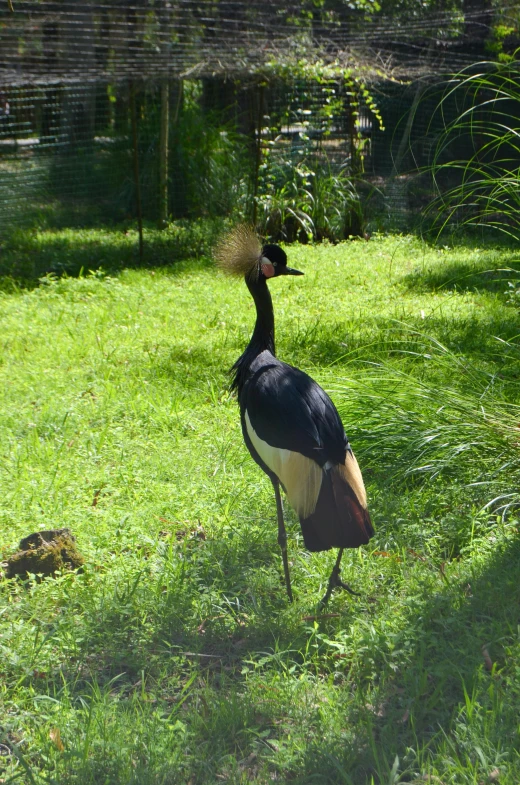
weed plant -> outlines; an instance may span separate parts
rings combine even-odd
[[[237,131],[234,124],[225,120],[219,112],[206,110],[201,106],[200,85],[187,82],[184,87],[183,109],[176,121],[172,123],[170,137],[170,161],[171,173],[169,192],[173,218],[208,218],[233,214],[246,215],[249,207],[253,162],[251,152],[251,140]],[[151,128],[157,133],[158,122],[152,119]],[[156,150],[151,157],[157,159]]]
[[[520,779],[518,720],[520,651],[518,628],[520,549],[518,534],[518,315],[500,271],[518,265],[510,251],[490,248],[431,249],[410,237],[374,238],[368,242],[287,248],[291,263],[305,271],[305,278],[272,282],[279,357],[307,370],[332,393],[364,472],[376,534],[367,547],[345,553],[343,576],[362,596],[335,593],[325,613],[316,612],[336,554],[305,552],[296,517],[288,510],[289,547],[295,603],[286,603],[271,486],[243,445],[236,402],[229,393],[227,371],[249,338],[255,314],[246,287],[218,275],[207,258],[188,259],[164,268],[44,278],[38,288],[22,289],[12,280],[0,295],[1,463],[0,548],[5,559],[31,531],[68,526],[86,560],[84,572],[25,582],[0,580],[0,778],[9,783],[144,785],[272,782],[387,785],[399,783],[516,784]],[[92,260],[119,254],[120,233],[93,233]],[[89,235],[67,233],[66,254],[88,257]],[[38,242],[60,256],[59,234],[40,235]]]

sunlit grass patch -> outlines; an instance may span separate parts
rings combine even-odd
[[[295,515],[289,512],[288,524],[295,604],[286,602],[271,487],[242,444],[236,400],[229,394],[227,371],[249,338],[255,314],[246,287],[217,275],[207,259],[159,269],[86,274],[77,279],[48,277],[36,288],[0,294],[0,479],[0,547],[7,556],[31,530],[68,526],[87,562],[81,574],[65,573],[54,580],[0,581],[0,777],[10,781],[77,783],[319,783],[481,782],[498,770],[501,784],[518,782],[518,619],[520,552],[518,536],[518,354],[519,314],[502,289],[423,286],[421,270],[441,281],[454,262],[450,251],[430,249],[412,238],[396,237],[331,246],[286,248],[291,262],[307,274],[299,280],[272,282],[279,356],[311,372],[334,397],[365,475],[377,535],[366,548],[345,553],[343,575],[363,597],[334,594],[326,613],[315,616],[335,555],[306,553]],[[479,259],[458,248],[457,270],[472,273]],[[497,250],[496,266],[512,266],[506,251]]]

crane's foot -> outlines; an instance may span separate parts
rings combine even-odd
[[[341,588],[347,591],[354,596],[362,596],[361,594],[355,591],[347,584],[340,579],[339,565],[336,565],[333,569],[329,579],[328,587],[326,593],[319,604],[320,608],[324,607],[328,602],[334,588]]]

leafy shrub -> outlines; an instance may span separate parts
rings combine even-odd
[[[349,177],[346,164],[335,173],[327,158],[318,159],[308,162],[304,159],[295,164],[287,160],[275,162],[272,166],[264,165],[266,170],[264,186],[258,200],[260,225],[264,234],[274,239],[284,239],[289,242],[326,239],[336,241],[362,233],[363,219],[363,209],[354,178]]]

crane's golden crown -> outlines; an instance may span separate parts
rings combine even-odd
[[[256,233],[252,227],[246,224],[239,224],[220,239],[214,251],[214,258],[217,265],[222,271],[231,275],[242,276],[258,275],[260,261],[262,254],[262,246]]]

